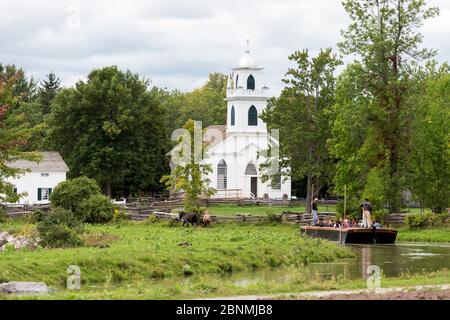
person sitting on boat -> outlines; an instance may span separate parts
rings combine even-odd
[[[376,221],[375,220],[372,226],[374,228],[378,229],[383,227],[382,224]]]
[[[351,221],[348,219],[344,219],[343,222],[342,227],[345,228],[350,228],[351,226]]]
[[[318,226],[319,224],[319,227],[324,227],[324,223],[323,219],[320,219],[319,222]]]
[[[366,198],[365,200],[360,206],[363,212],[363,221],[362,226],[366,228],[370,228],[372,226],[372,222],[370,216],[371,216],[372,206],[368,199]]]
[[[336,220],[336,221],[333,225],[334,228],[341,228],[341,224],[340,220]]]
[[[315,197],[311,204],[312,208],[313,224],[315,227],[318,223],[318,203],[319,199],[316,197]]]

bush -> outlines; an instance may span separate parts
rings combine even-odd
[[[269,212],[266,211],[266,214],[269,222],[272,223],[281,223],[282,221],[282,215],[279,215]]]
[[[40,210],[39,210],[32,212],[27,218],[27,220],[31,223],[37,223],[41,222],[45,219],[46,213]]]
[[[83,242],[80,236],[82,232],[82,225],[79,219],[70,211],[59,208],[57,208],[44,217],[42,222],[38,223],[37,228],[43,245],[49,247],[55,248],[74,247],[81,246]]]
[[[109,198],[100,194],[96,194],[98,195],[93,195],[88,198],[84,200],[80,203],[78,216],[84,221],[90,223],[103,223],[108,222],[112,220],[114,216],[114,206]]]
[[[114,210],[113,218],[113,222],[119,222],[123,221],[128,220],[128,218],[125,212],[125,210],[121,209],[120,209],[116,207]]]
[[[409,214],[406,216],[405,223],[408,228],[412,230],[415,230],[427,227],[429,224],[429,214],[422,214],[418,213],[416,214]]]
[[[82,214],[80,211],[80,206],[83,201],[94,195],[100,195],[101,193],[100,188],[95,180],[84,177],[81,177],[73,179],[64,181],[59,184],[53,191],[50,196],[50,200],[52,205],[68,210],[72,211],[75,215]]]
[[[405,223],[408,228],[412,230],[416,230],[425,228],[430,227],[444,227],[447,223],[447,219],[449,218],[449,214],[445,213],[441,214],[427,213],[416,213],[414,214],[409,214],[406,216]]]

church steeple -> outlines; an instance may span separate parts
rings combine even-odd
[[[246,49],[243,56],[239,59],[238,66],[233,68],[228,80],[226,99],[228,103],[227,132],[260,132],[258,133],[267,132],[266,125],[259,117],[266,107],[269,98],[268,91],[269,88],[264,84],[263,73],[262,74],[263,67],[259,67],[256,61],[250,53],[249,44],[249,39],[246,40]]]

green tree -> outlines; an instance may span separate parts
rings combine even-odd
[[[215,124],[226,124],[226,102],[225,100],[227,79],[226,75],[219,73],[211,73],[203,86],[195,89],[190,92],[184,93],[177,90],[170,92],[161,92],[163,104],[167,112],[167,125],[169,135],[176,129],[181,128],[187,120],[192,119],[196,121],[202,121],[202,126],[206,128],[207,126]]]
[[[183,135],[181,135],[178,141],[179,143],[172,152],[172,160],[176,162],[170,175],[165,176],[160,180],[165,183],[168,189],[173,192],[184,191],[184,206],[186,211],[197,212],[200,210],[200,204],[201,196],[211,196],[216,191],[209,186],[210,180],[208,176],[212,171],[211,166],[200,161],[203,157],[204,146],[202,140],[202,131],[200,127],[196,125],[195,121],[189,119],[183,127],[185,129]],[[178,158],[183,161],[176,161],[173,156]],[[200,139],[198,137],[200,132]],[[196,150],[200,148],[202,150]]]
[[[414,197],[425,207],[431,208],[433,212],[441,213],[449,206],[450,194],[448,181],[450,181],[450,134],[449,130],[450,116],[450,67],[446,64],[436,71],[427,72],[424,81],[419,81],[415,106],[414,110],[415,116],[413,120],[411,131],[408,181]]]
[[[334,161],[328,152],[326,141],[330,137],[329,114],[327,110],[334,104],[334,95],[335,79],[333,74],[336,68],[341,62],[332,53],[331,49],[321,50],[317,57],[310,58],[307,50],[298,51],[289,56],[289,60],[295,62],[296,66],[288,70],[284,81],[287,85],[283,90],[279,98],[275,100],[272,105],[261,117],[268,125],[269,129],[279,129],[280,141],[280,168],[290,168],[290,172],[281,169],[294,179],[300,180],[306,177],[307,183],[306,212],[311,213],[311,200],[314,193],[318,193],[321,188],[329,181],[332,174]]]
[[[343,41],[338,45],[344,54],[355,55],[359,61],[360,72],[356,73],[359,78],[353,80],[361,86],[359,93],[347,92],[348,96],[363,95],[358,100],[367,99],[367,113],[359,119],[355,119],[356,126],[364,125],[362,141],[359,159],[367,163],[357,165],[366,170],[361,170],[364,188],[366,187],[367,177],[371,176],[372,181],[380,181],[384,183],[383,190],[386,190],[380,200],[388,205],[390,211],[397,211],[401,203],[401,191],[405,189],[404,180],[409,128],[411,119],[409,115],[408,97],[411,93],[411,75],[414,71],[415,61],[428,59],[433,56],[434,51],[418,48],[422,40],[422,36],[418,31],[424,20],[438,15],[438,8],[427,8],[424,0],[345,0],[343,4],[352,21],[349,27],[343,33]],[[335,154],[338,158],[348,164],[353,156],[346,151]],[[339,121],[334,121],[334,132],[344,130]],[[341,166],[339,176],[352,169]],[[342,191],[343,187],[337,178],[336,189]],[[341,113],[341,108],[337,107],[334,112]],[[349,101],[344,96],[340,100]]]
[[[32,131],[16,124],[22,120],[13,112],[27,97],[21,93],[17,86],[22,84],[23,75],[23,71],[18,71],[13,67],[0,65],[0,202],[16,202],[21,195],[14,193],[14,186],[8,180],[18,175],[24,171],[9,167],[10,162],[20,159],[37,160],[38,156],[32,153],[25,153],[20,150],[26,144]]]
[[[38,92],[38,98],[39,102],[42,106],[42,111],[44,115],[50,114],[51,108],[51,104],[61,87],[61,83],[59,78],[51,71],[42,82]]]
[[[123,72],[114,67],[93,70],[89,75],[87,82],[80,81],[72,88],[62,90],[56,97],[52,106],[52,111],[49,121],[49,140],[52,147],[59,151],[68,164],[71,177],[83,175],[93,178],[100,184],[107,195],[127,196],[141,191],[146,193],[159,190],[163,187],[159,182],[162,175],[168,171],[168,160],[165,156],[168,147],[166,130],[165,113],[160,103],[160,95],[157,89],[148,90],[148,81],[128,71]]]

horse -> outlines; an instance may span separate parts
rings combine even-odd
[[[189,225],[193,226],[194,222],[198,227],[198,218],[196,214],[194,213],[190,213],[180,212],[178,217],[177,220],[178,221],[183,221],[182,227],[183,226],[189,226]]]

